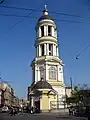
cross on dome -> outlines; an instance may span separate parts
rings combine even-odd
[[[43,5],[45,6],[45,9],[47,9],[47,5]]]
[[[43,10],[44,15],[48,15],[48,12],[47,5],[43,5],[45,6],[44,12]]]

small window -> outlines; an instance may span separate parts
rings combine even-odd
[[[43,81],[45,76],[44,73],[44,68],[42,67],[38,68],[40,69],[40,80],[42,80]]]
[[[41,45],[41,52],[42,54],[40,55],[44,56],[44,45],[45,44]]]
[[[48,36],[52,36],[52,26],[48,26]]]
[[[44,35],[44,26],[41,26],[41,37],[45,36]]]
[[[49,68],[49,79],[54,80],[56,80],[56,76],[57,72],[55,68],[55,66],[54,68],[53,66]]]

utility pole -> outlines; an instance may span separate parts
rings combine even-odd
[[[71,91],[71,95],[72,93],[72,77],[70,77],[70,81]]]

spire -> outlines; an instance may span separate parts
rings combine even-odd
[[[48,12],[47,5],[43,5],[45,6],[45,9],[43,11],[44,15],[48,15]]]

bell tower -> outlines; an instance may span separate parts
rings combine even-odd
[[[48,10],[45,4],[45,9],[43,11],[43,16],[40,17],[37,23],[35,28],[36,30],[36,38],[35,43],[36,55],[34,59],[31,64],[32,68],[33,76],[32,80],[36,83],[37,81],[44,80],[49,82],[50,81],[61,81],[62,84],[64,82],[63,77],[63,66],[61,58],[60,60],[59,57],[58,43],[57,32],[57,27],[55,23],[53,18],[50,16],[49,15]]]
[[[52,56],[59,57],[58,50],[57,34],[57,30],[56,25],[53,19],[48,15],[48,11],[45,5],[45,9],[43,11],[43,16],[39,18],[41,19],[38,20],[38,22],[36,26],[36,39],[35,43],[36,53],[36,57],[48,56]]]
[[[33,77],[32,78],[33,82],[35,82],[36,84],[37,81],[44,80],[49,82],[54,81],[52,82],[57,81],[61,82],[62,85],[64,83],[63,74],[63,66],[61,58],[60,60],[59,57],[58,43],[57,32],[57,27],[53,18],[50,16],[49,15],[47,7],[45,5],[45,9],[43,11],[43,16],[42,16],[39,18],[35,28],[36,32],[36,38],[35,43],[36,55],[34,59],[31,64],[32,68]]]
[[[31,64],[32,70],[32,85],[34,85],[41,81],[45,81],[51,85],[53,89],[54,90],[56,91],[58,96],[57,101],[59,101],[61,100],[63,95],[65,95],[64,79],[63,74],[63,65],[62,61],[59,57],[58,39],[57,34],[57,28],[56,24],[54,20],[50,15],[49,17],[49,13],[47,8],[45,4],[45,9],[43,10],[43,14],[38,20],[35,28],[36,32],[36,36],[35,45],[36,53],[35,57],[32,62]]]

